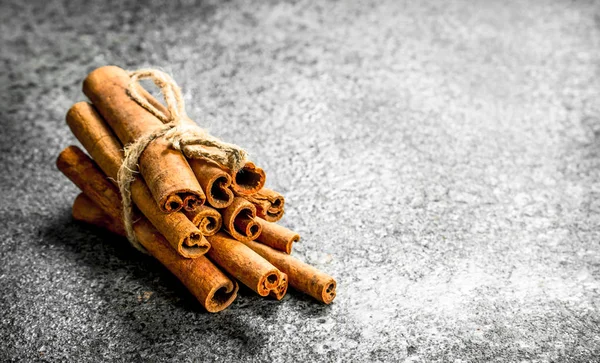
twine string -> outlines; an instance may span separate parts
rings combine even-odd
[[[207,130],[191,122],[182,122],[189,119],[185,111],[185,105],[181,90],[174,80],[167,74],[159,70],[153,69],[142,69],[128,73],[132,79],[127,90],[129,97],[160,120],[164,125],[125,146],[124,151],[124,159],[118,171],[117,181],[122,198],[123,220],[127,237],[133,246],[142,252],[146,251],[136,238],[133,228],[133,204],[131,198],[131,185],[139,168],[139,158],[148,145],[158,138],[164,137],[172,148],[180,151],[188,158],[192,159],[205,158],[213,161],[235,173],[243,167],[246,161],[247,153],[241,148],[234,144],[227,143],[209,134]],[[164,113],[154,106],[143,96],[138,91],[137,83],[144,79],[151,79],[162,92],[168,111],[168,115]]]

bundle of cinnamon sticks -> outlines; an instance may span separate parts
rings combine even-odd
[[[328,305],[335,298],[336,281],[330,276],[291,256],[292,245],[300,239],[298,234],[276,223],[284,214],[284,199],[282,195],[264,187],[266,176],[263,170],[248,160],[237,172],[209,158],[189,158],[163,137],[155,137],[143,150],[137,161],[139,169],[126,192],[121,193],[116,181],[124,159],[124,148],[164,126],[164,122],[130,96],[132,86],[151,105],[167,115],[171,111],[136,82],[132,82],[131,74],[116,66],[105,66],[92,71],[83,82],[83,91],[92,103],[78,102],[67,112],[66,123],[89,154],[74,146],[67,147],[58,155],[57,166],[82,192],[74,201],[72,213],[76,220],[99,226],[119,235],[127,235],[127,225],[124,220],[123,195],[129,194],[134,205],[132,219],[133,244],[157,259],[180,280],[209,312],[218,312],[229,306],[237,296],[238,284],[242,283],[260,295],[282,300],[289,285]],[[185,123],[194,124],[186,117]]]

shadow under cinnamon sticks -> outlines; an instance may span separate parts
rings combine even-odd
[[[63,210],[57,211],[55,219],[41,231],[41,237],[45,240],[60,244],[69,250],[64,255],[70,257],[79,264],[85,265],[82,278],[86,280],[97,280],[101,275],[110,280],[112,276],[124,275],[131,279],[144,290],[156,292],[161,291],[161,296],[173,303],[173,308],[197,312],[210,316],[215,316],[204,309],[186,287],[157,260],[151,256],[140,253],[126,239],[99,227],[77,221],[71,216],[71,208],[67,207]],[[106,303],[114,304],[113,300]]]
[[[133,248],[126,239],[98,227],[76,221],[71,216],[70,207],[66,206],[54,213],[51,219],[44,222],[38,236],[47,243],[56,246],[60,249],[63,256],[78,266],[77,273],[81,282],[86,284],[106,278],[100,285],[111,286],[111,281],[116,276],[127,276],[130,285],[135,285],[137,291],[149,291],[154,292],[151,299],[159,299],[168,302],[157,309],[145,309],[143,314],[149,314],[145,320],[131,321],[131,311],[138,308],[130,305],[136,291],[126,292],[98,288],[93,298],[105,302],[105,306],[113,306],[116,300],[127,301],[129,311],[121,309],[107,309],[108,318],[115,329],[125,331],[124,338],[129,338],[134,346],[150,346],[163,339],[166,331],[173,336],[189,336],[191,328],[199,336],[215,335],[217,340],[239,340],[247,349],[239,350],[244,357],[259,359],[263,350],[267,348],[270,333],[258,330],[250,321],[238,314],[213,314],[206,311],[182,283],[154,258],[142,254]],[[194,317],[185,325],[181,324],[182,319],[164,319],[166,311],[172,316],[188,317],[191,312]],[[257,296],[248,289],[247,295]],[[271,314],[261,310],[260,313]]]

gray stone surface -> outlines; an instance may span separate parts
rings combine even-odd
[[[207,2],[177,1],[133,6],[117,0],[86,4],[82,1],[1,1],[0,6],[0,360],[97,361],[405,361],[416,362],[441,361],[598,361],[600,353],[600,76],[600,6],[590,1],[473,2],[469,1],[435,2]],[[189,113],[218,136],[246,147],[268,174],[268,184],[287,195],[287,214],[282,223],[303,234],[294,254],[338,278],[338,299],[327,307],[293,291],[281,302],[263,299],[244,289],[228,311],[208,315],[181,284],[155,261],[136,252],[122,239],[72,221],[69,209],[77,191],[53,166],[57,153],[75,140],[63,121],[70,104],[83,99],[80,83],[90,70],[110,63],[131,69],[154,65],[170,72],[185,90]]]

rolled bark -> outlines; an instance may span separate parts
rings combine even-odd
[[[261,226],[256,221],[256,209],[253,204],[242,198],[236,197],[230,206],[223,210],[222,209],[223,225],[224,229],[236,240],[255,240],[261,232]]]
[[[113,132],[104,121],[97,111],[94,106],[86,102],[78,102],[69,109],[66,116],[66,121],[72,132],[108,177],[116,184],[116,177],[118,173],[120,165],[113,160],[124,160],[123,147]],[[100,155],[104,153],[106,156],[99,158],[95,155]]]
[[[222,224],[222,216],[217,210],[205,205],[200,207],[195,210],[190,212],[186,211],[184,213],[200,231],[204,237],[215,235],[221,228]]]
[[[254,241],[243,241],[243,243],[268,261],[288,276],[288,282],[294,288],[313,297],[317,300],[329,305],[334,299],[336,295],[336,281],[329,275],[291,256],[270,247]]]
[[[95,106],[115,133],[123,145],[127,145],[142,136],[155,131],[163,126],[162,122],[132,99],[127,92],[131,79],[126,71],[116,66],[104,66],[93,71],[88,75],[83,84],[83,91]],[[161,137],[149,143],[139,159],[139,169],[154,199],[161,211],[169,213],[181,209],[192,210],[204,203],[205,196],[195,176],[185,158],[180,152],[170,147],[167,141]]]
[[[250,195],[254,194],[263,188],[266,181],[266,175],[263,169],[259,168],[252,162],[248,161],[234,176],[232,182],[232,189],[237,193],[241,195]]]
[[[176,212],[165,214],[158,207],[145,184],[140,178],[136,177],[131,186],[132,199],[139,209],[169,242],[173,249],[185,257],[191,258],[201,256],[209,249],[210,245],[193,223],[181,212]],[[115,181],[117,178],[117,172],[123,160],[123,155],[120,151],[121,146],[108,126],[90,103],[80,102],[72,107],[67,114],[67,122],[76,137],[83,145],[93,158],[107,175]]]
[[[278,286],[270,291],[269,296],[281,301],[287,292],[288,286],[288,279],[287,274],[286,274],[282,272],[280,274],[280,282]]]
[[[280,282],[280,271],[262,257],[243,244],[233,239],[223,232],[216,233],[216,235],[208,237],[212,247],[207,254],[208,257],[232,276],[257,293],[261,296],[265,296],[269,295],[270,291],[278,286]]]
[[[56,161],[57,168],[66,176],[82,191],[98,204],[101,209],[113,219],[118,219],[122,218],[121,199],[118,188],[110,182],[94,161],[89,158],[83,151],[76,146],[68,146],[59,155]]]
[[[281,219],[284,213],[284,207],[285,201],[282,195],[270,189],[263,188],[253,195],[242,196],[255,205],[257,210],[257,216],[269,222],[275,222]]]
[[[174,274],[201,304],[209,312],[218,312],[224,310],[235,300],[239,286],[235,281],[230,279],[209,260],[204,256],[193,259],[184,258],[173,251],[168,242],[152,225],[148,220],[142,217],[134,226],[134,230],[138,239],[148,252],[166,267],[170,272]],[[81,193],[76,199],[73,208],[73,215],[77,220],[103,228],[116,225],[117,229],[111,231],[121,235],[125,235],[121,219],[114,220],[106,214],[89,199]]]
[[[95,205],[93,201],[87,197],[84,193],[80,193],[76,198],[73,204],[72,215],[75,220],[94,225],[103,229],[105,229],[115,234],[124,236],[125,232],[122,223],[117,222],[105,213],[99,207]]]
[[[149,190],[141,180],[136,179],[131,185],[132,200],[143,213],[169,242],[173,249],[178,252],[181,256],[188,258],[195,258],[204,255],[210,248],[210,244],[195,225],[181,212],[176,212],[165,214],[158,209]]]
[[[228,207],[233,201],[234,196],[230,187],[232,183],[232,177],[217,164],[208,160],[202,159],[190,159],[189,163],[196,177],[206,196],[206,200],[212,207],[220,209]]]
[[[229,306],[237,297],[238,285],[235,281],[229,278],[214,265],[209,259],[204,256],[192,259],[182,257],[172,250],[163,236],[146,220],[142,220],[134,225],[134,229],[137,237],[145,248],[176,276],[200,302],[209,312],[217,312],[222,310]]]
[[[263,169],[259,168],[252,162],[248,161],[238,172],[232,175],[231,188],[237,193],[245,196],[254,194],[262,189],[266,181],[266,175]],[[169,112],[168,109],[148,92],[141,87],[138,91],[150,104],[164,114],[168,116]],[[210,197],[206,187],[202,187],[210,204]],[[193,160],[188,160],[197,177],[199,173],[194,169]],[[184,119],[183,121],[188,124],[196,125],[196,123],[189,119]],[[223,207],[214,205],[211,203],[215,208],[225,208]],[[198,147],[202,148],[202,146],[195,146],[187,146],[193,148]],[[227,170],[227,174],[231,171]]]
[[[297,233],[277,224],[265,221],[261,218],[256,218],[255,220],[261,227],[261,232],[257,238],[256,241],[271,247],[279,251],[285,252],[287,254],[291,254],[292,244],[300,239],[300,237]]]

